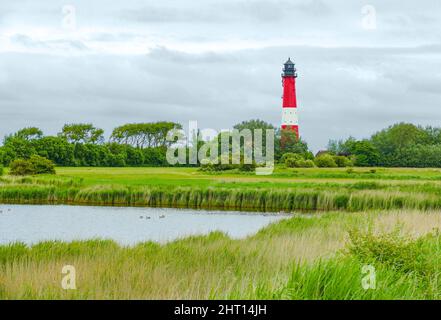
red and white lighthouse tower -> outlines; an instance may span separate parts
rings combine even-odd
[[[290,58],[285,62],[282,75],[283,95],[283,104],[282,123],[281,127],[283,132],[284,130],[288,131],[289,130],[294,132],[298,140],[299,137],[298,120],[297,110],[296,89],[296,82],[297,75],[295,66]]]

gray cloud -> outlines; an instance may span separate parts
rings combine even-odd
[[[439,108],[441,101],[438,85],[441,79],[441,39],[437,32],[441,26],[437,17],[438,1],[422,0],[417,12],[410,1],[371,1],[377,11],[378,30],[364,30],[361,26],[363,1],[299,1],[165,1],[159,2],[134,0],[126,3],[78,0],[73,2],[76,7],[78,30],[64,31],[61,24],[63,2],[53,0],[40,3],[23,0],[0,5],[3,16],[0,33],[0,136],[30,125],[40,126],[47,134],[54,134],[67,122],[92,122],[110,132],[113,127],[127,122],[165,120],[179,121],[185,125],[189,120],[198,120],[200,127],[227,128],[244,119],[260,118],[278,125],[281,120],[281,65],[289,55],[296,61],[298,70],[298,93],[301,135],[315,150],[325,147],[328,140],[350,136],[365,137],[377,130],[398,121],[438,125],[441,119]]]

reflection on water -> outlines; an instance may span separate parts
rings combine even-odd
[[[207,234],[212,231],[223,231],[233,238],[242,238],[255,233],[268,224],[283,218],[283,216],[256,214],[241,214],[237,212],[152,208],[114,207],[102,207],[51,205],[0,205],[0,244],[18,241],[30,244],[46,240],[61,240],[66,241],[92,239],[111,239],[123,245],[131,245],[139,242],[150,241],[164,242],[191,235]]]

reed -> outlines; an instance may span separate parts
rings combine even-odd
[[[288,212],[301,210],[314,211],[344,210],[349,211],[404,209],[432,210],[441,208],[441,198],[435,193],[430,193],[380,189],[376,189],[368,184],[368,189],[354,188],[327,189],[319,188],[304,188],[300,187],[284,189],[201,187],[173,187],[175,188],[114,185],[74,186],[69,183],[65,185],[56,184],[12,183],[0,185],[0,202],[5,203],[91,204],[98,205],[166,207],[216,209],[277,212],[281,211]]]
[[[233,240],[221,233],[215,232],[205,236],[193,236],[161,245],[149,242],[126,248],[107,240],[76,241],[69,243],[50,241],[28,246],[19,243],[0,246],[0,299],[220,299],[403,299],[440,299],[441,288],[438,281],[441,237],[435,233],[428,233],[433,226],[440,226],[439,213],[428,211],[418,228],[422,233],[410,239],[403,232],[398,234],[393,230],[383,230],[382,226],[390,224],[392,220],[399,219],[406,228],[413,229],[415,218],[423,214],[417,211],[398,211],[384,213],[361,212],[352,214],[335,212],[308,218],[299,216],[280,221],[245,239]],[[76,290],[63,290],[60,284],[62,277],[62,267],[68,264],[76,267]],[[375,290],[364,290],[361,284],[362,270],[364,264],[374,265],[377,276]],[[358,237],[349,237],[348,231],[359,230]],[[372,233],[365,233],[366,225]]]

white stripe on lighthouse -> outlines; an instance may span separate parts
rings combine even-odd
[[[282,118],[282,125],[298,125],[298,121],[297,108],[293,108],[285,107],[284,109],[283,107]]]

